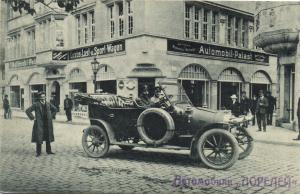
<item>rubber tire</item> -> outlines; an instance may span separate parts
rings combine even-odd
[[[239,154],[239,150],[238,143],[235,137],[229,132],[223,129],[210,129],[202,134],[198,140],[197,143],[197,150],[200,158],[203,163],[210,168],[218,170],[223,170],[229,168],[234,165],[234,163],[238,160]],[[202,146],[207,137],[215,133],[220,134],[220,133],[227,137],[231,142],[233,145],[232,150],[233,148],[233,155],[230,161],[226,163],[221,165],[217,165],[209,162],[203,154],[201,149],[200,151],[199,148],[202,148]]]
[[[134,146],[120,145],[119,146],[120,148],[125,151],[129,151],[133,149],[134,147]]]
[[[160,108],[151,108],[144,110],[139,116],[137,122],[137,129],[141,139],[147,144],[152,145],[160,145],[166,143],[173,137],[175,129],[175,126],[174,121],[170,114],[166,111]],[[154,140],[148,137],[145,131],[145,129],[143,125],[143,120],[147,114],[154,114],[152,113],[162,116],[165,122],[166,122],[167,128],[166,134],[160,139],[158,140]]]
[[[108,136],[106,132],[103,128],[100,127],[95,125],[92,125],[90,126],[84,130],[82,137],[82,146],[86,154],[90,157],[95,158],[99,158],[103,157],[108,153],[110,144]],[[94,130],[102,134],[103,134],[105,141],[105,147],[102,152],[98,153],[91,153],[88,148],[86,141],[86,139],[91,130]]]
[[[239,157],[238,159],[241,160],[245,158],[250,155],[254,147],[254,143],[252,139],[251,141],[249,140],[250,138],[246,136],[248,141],[250,142],[247,147],[245,151],[244,152],[240,152]],[[248,129],[243,129],[247,132],[246,133],[250,134]]]

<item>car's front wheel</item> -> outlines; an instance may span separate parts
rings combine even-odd
[[[253,144],[253,140],[249,133],[249,130],[245,128],[240,128],[237,133],[236,136],[236,138],[238,142],[240,151],[239,158],[240,160],[245,158],[250,155],[250,154],[252,151],[254,146]]]
[[[84,130],[84,132],[82,138],[82,146],[86,154],[90,157],[96,158],[103,157],[108,153],[109,147],[109,139],[107,135],[106,131],[98,126],[93,125]]]
[[[239,156],[239,152],[238,143],[234,136],[226,130],[222,129],[210,129],[202,134],[198,140],[197,145],[197,150],[200,158],[203,163],[207,166],[211,168],[219,170],[228,168],[232,166],[237,160]]]

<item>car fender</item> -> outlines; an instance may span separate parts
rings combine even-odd
[[[192,139],[190,147],[190,157],[194,159],[198,159],[196,146],[196,142],[200,137],[202,134],[208,130],[215,128],[221,128],[225,130],[229,130],[229,125],[230,124],[221,122],[219,123],[210,123],[203,126],[202,127],[202,128],[197,131]]]
[[[115,135],[115,134],[111,125],[107,122],[101,119],[90,119],[91,125],[96,125],[103,128],[106,132],[108,136],[110,143],[112,143],[116,142]]]

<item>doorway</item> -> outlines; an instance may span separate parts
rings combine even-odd
[[[234,94],[237,95],[238,99],[238,101],[240,100],[241,90],[242,83],[240,82],[218,82],[218,109],[222,109],[221,110],[225,109],[229,109],[230,103],[231,105],[231,100],[230,96]]]
[[[56,81],[54,81],[52,85],[51,92],[52,103],[58,110],[59,112],[60,102],[60,84]]]
[[[154,95],[155,79],[156,78],[138,78],[138,96],[140,96],[140,94],[141,94],[143,90],[145,85],[147,85],[149,90],[149,96],[153,96]]]

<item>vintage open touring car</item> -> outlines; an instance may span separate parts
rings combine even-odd
[[[242,159],[248,156],[251,152],[253,148],[253,140],[247,129],[247,122],[252,118],[245,116],[235,117],[228,111],[217,111],[204,108],[194,107],[188,98],[181,86],[176,83],[161,82],[159,85],[160,91],[159,99],[158,103],[152,104],[144,104],[138,99],[129,98],[111,94],[78,94],[75,99],[82,104],[88,105],[89,117],[91,125],[83,131],[82,144],[84,150],[88,156],[97,158],[106,156],[109,150],[110,145],[117,145],[124,150],[130,150],[136,147],[174,149],[183,149],[190,150],[190,154],[191,158],[200,160],[207,166],[214,169],[225,169],[231,167],[238,159]]]

